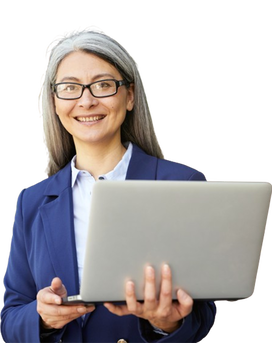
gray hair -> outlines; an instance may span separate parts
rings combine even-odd
[[[123,143],[129,141],[136,144],[148,154],[156,157],[163,158],[161,150],[156,137],[145,93],[143,85],[135,62],[125,49],[117,42],[108,36],[102,33],[94,31],[83,31],[64,38],[52,49],[49,60],[42,91],[42,105],[45,140],[49,155],[49,160],[47,170],[48,176],[53,175],[65,166],[72,158],[76,152],[72,136],[66,131],[55,112],[54,97],[52,91],[52,86],[55,82],[59,64],[67,55],[75,51],[82,51],[94,54],[103,59],[114,66],[125,80],[130,83],[134,83],[134,90],[135,102],[133,110],[126,117],[124,122],[121,127],[121,138]]]

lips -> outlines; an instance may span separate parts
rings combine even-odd
[[[76,120],[80,122],[95,122],[101,120],[105,118],[105,115],[97,115],[95,116],[88,116],[76,117]]]

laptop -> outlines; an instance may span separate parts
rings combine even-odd
[[[63,304],[114,302],[125,301],[125,281],[132,280],[135,284],[136,297],[140,302],[144,298],[144,266],[151,265],[155,268],[158,294],[159,292],[161,264],[168,263],[172,271],[173,292],[172,296],[175,300],[177,288],[183,288],[194,300],[235,300],[247,298],[253,294],[271,195],[271,184],[261,182],[144,181],[97,181],[93,190],[85,259],[80,294],[69,296],[63,300]]]

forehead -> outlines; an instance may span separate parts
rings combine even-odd
[[[77,51],[71,53],[64,58],[60,63],[57,70],[57,78],[58,80],[71,77],[80,79],[85,78],[92,79],[96,77],[101,74],[107,74],[115,78],[120,78],[121,76],[117,69],[113,65],[101,58],[94,54],[82,51]]]

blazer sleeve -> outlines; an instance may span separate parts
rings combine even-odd
[[[22,342],[35,343],[40,342],[40,318],[37,309],[37,303],[36,298],[37,290],[28,262],[28,256],[32,252],[26,250],[25,243],[23,209],[22,202],[23,204],[24,190],[20,195],[18,199],[16,212],[9,260],[7,270],[4,279],[4,284],[6,289],[4,299],[4,306],[1,313],[1,330],[3,338],[5,342]]]
[[[6,290],[4,298],[5,304],[1,314],[2,319],[1,326],[2,335],[6,343],[7,342],[39,342],[39,316],[36,310],[36,287],[28,264],[27,255],[24,244],[22,207],[23,191],[20,195],[18,200],[13,231],[13,236],[12,240],[9,260],[4,282]]]
[[[192,312],[184,319],[183,323],[179,329],[172,333],[166,336],[162,336],[162,335],[154,332],[154,328],[145,320],[139,319],[140,326],[139,324],[141,334],[143,338],[144,342],[158,342],[162,343],[179,342],[197,342],[201,341],[205,337],[206,337],[214,323],[215,316],[216,312],[216,308],[214,302],[196,301],[194,304]]]

